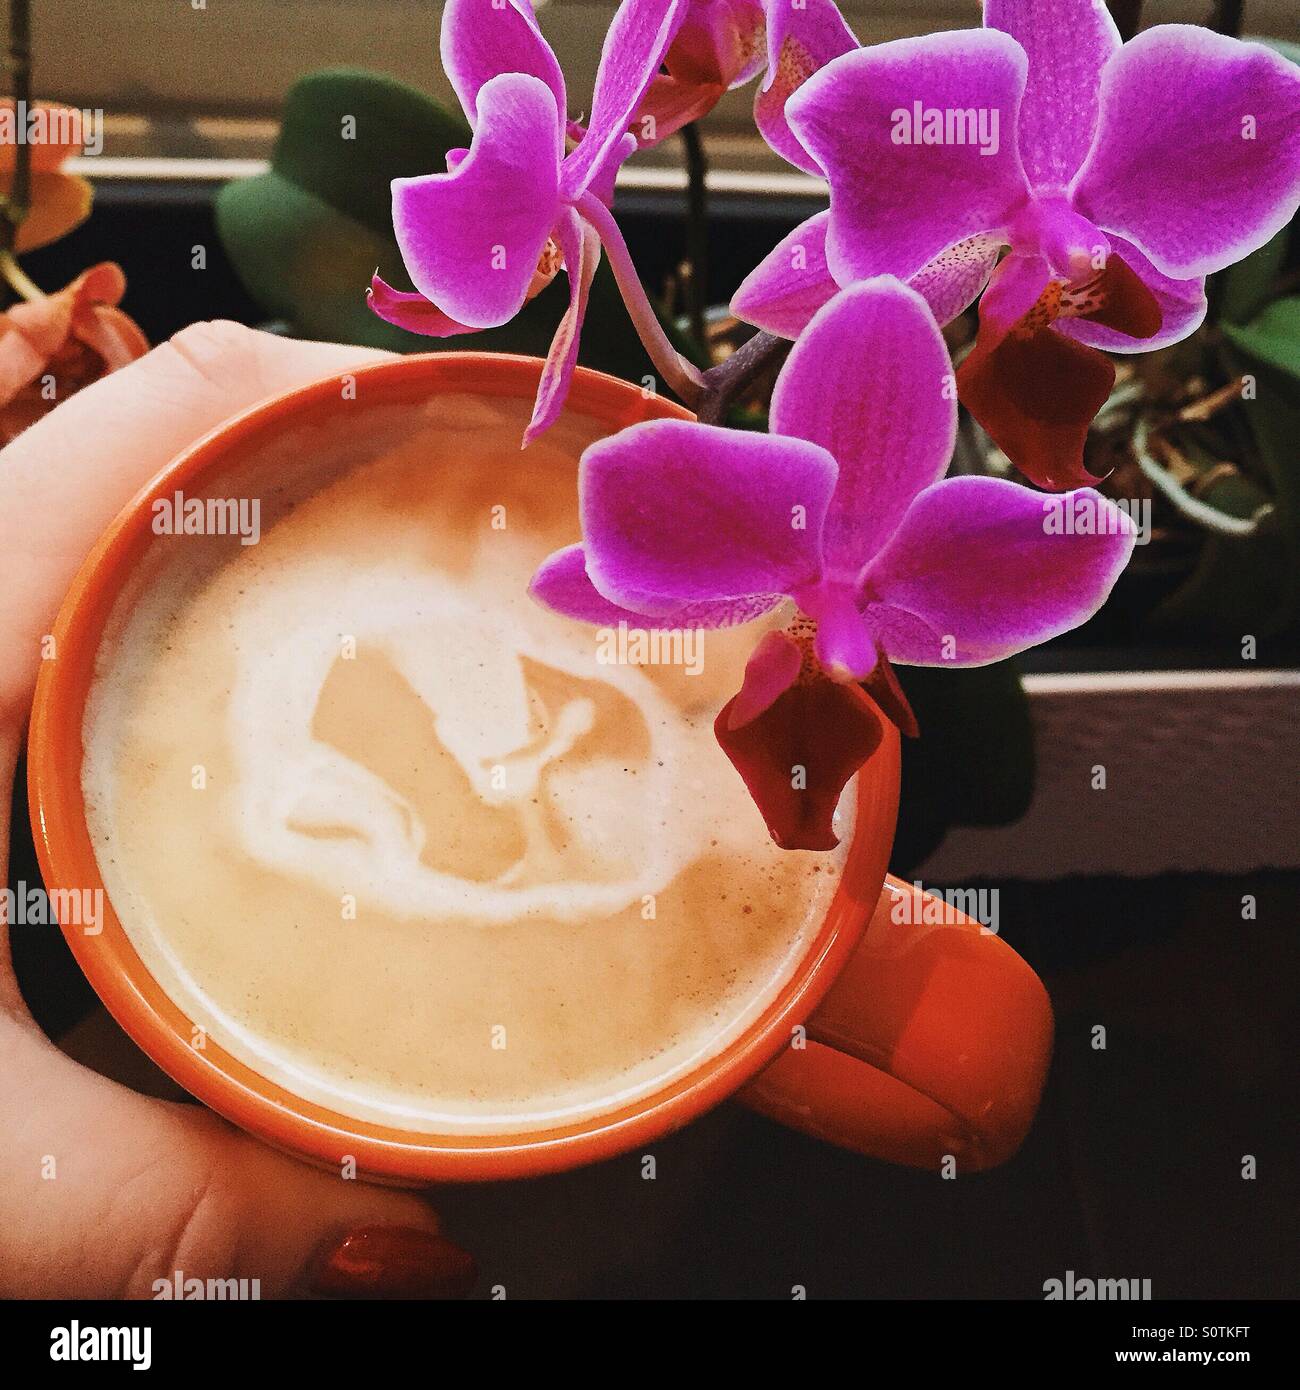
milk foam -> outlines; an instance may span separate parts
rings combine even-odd
[[[335,894],[350,893],[393,916],[417,921],[453,917],[486,926],[534,914],[575,918],[616,913],[662,891],[694,859],[710,825],[710,808],[700,797],[699,759],[718,756],[707,731],[686,724],[638,668],[593,666],[591,631],[544,615],[502,609],[500,573],[527,574],[523,543],[508,535],[481,544],[471,573],[454,584],[444,574],[381,566],[341,574],[333,558],[297,554],[273,572],[272,582],[247,590],[230,617],[238,657],[226,733],[235,756],[236,782],[226,800],[230,828],[243,851],[271,870],[288,872]],[[489,883],[433,870],[420,861],[429,833],[414,807],[387,782],[311,735],[324,684],[348,638],[361,650],[382,652],[428,708],[441,742],[457,761],[479,801],[516,810],[526,831],[525,853]],[[597,764],[557,767],[595,718],[591,701],[575,697],[542,727],[525,679],[523,657],[589,681],[598,674],[632,703],[650,738],[636,802]],[[581,852],[559,863],[536,804],[541,797],[575,830],[586,828]]]

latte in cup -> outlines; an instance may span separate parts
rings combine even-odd
[[[82,781],[94,851],[114,909],[143,963],[204,1037],[293,1094],[349,1117],[430,1134],[529,1133],[609,1111],[660,1088],[726,1047],[775,1000],[822,921],[837,887],[845,855],[779,851],[711,731],[716,712],[737,689],[756,635],[752,627],[647,643],[568,621],[536,605],[526,587],[540,560],[578,537],[576,459],[608,427],[572,411],[524,453],[518,449],[530,402],[441,395],[422,407],[358,404],[350,420],[287,427],[207,488],[212,501],[259,503],[256,543],[217,525],[160,533],[116,607],[101,643],[85,719]],[[842,846],[850,838],[851,792],[839,811]],[[195,516],[242,515],[214,504]]]

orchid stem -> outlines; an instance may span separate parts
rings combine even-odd
[[[725,425],[730,406],[735,397],[749,385],[779,356],[790,348],[791,343],[786,339],[761,331],[747,340],[736,352],[702,374],[704,390],[696,407],[697,418],[702,424]]]
[[[33,301],[45,298],[45,293],[28,277],[9,250],[0,250],[0,277],[22,300]]]
[[[1206,26],[1223,35],[1236,38],[1240,37],[1244,16],[1244,0],[1215,0],[1213,12]]]
[[[621,232],[611,213],[600,200],[587,192],[576,203],[577,210],[596,230],[637,333],[653,364],[668,386],[689,406],[694,406],[701,396],[703,378],[699,370],[681,356],[668,339],[642,285]]]
[[[687,303],[692,332],[702,349],[708,346],[706,323],[708,266],[708,244],[707,163],[700,131],[693,121],[681,129],[688,180],[687,255],[690,269],[687,285]]]

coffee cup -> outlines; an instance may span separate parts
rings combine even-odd
[[[384,929],[332,925],[309,935],[302,958],[332,992],[315,1021],[314,1045],[282,1064],[265,1063],[258,1039],[240,1041],[240,1028],[222,1029],[181,990],[162,964],[171,952],[166,918],[157,922],[161,943],[151,947],[142,931],[130,853],[113,852],[138,808],[119,790],[113,816],[104,811],[102,737],[96,732],[111,706],[121,727],[134,730],[131,757],[140,761],[148,747],[148,720],[141,735],[139,713],[119,691],[116,703],[104,695],[106,672],[129,646],[132,615],[149,607],[152,623],[171,622],[172,602],[158,597],[181,552],[186,500],[267,498],[270,518],[262,518],[250,552],[267,536],[316,527],[311,445],[347,456],[330,477],[345,485],[368,439],[379,439],[397,458],[411,436],[434,442],[457,439],[456,456],[475,457],[496,420],[525,419],[543,366],[536,360],[481,353],[451,353],[400,358],[319,382],[261,404],[200,439],[139,493],[115,520],[82,565],[62,606],[53,635],[57,658],[43,663],[35,698],[28,744],[29,793],[38,855],[47,888],[57,895],[100,893],[105,908],[93,927],[65,921],[63,932],[79,964],[111,1015],[153,1060],[196,1098],[266,1142],[328,1167],[354,1171],[375,1180],[410,1184],[526,1177],[588,1163],[649,1144],[730,1097],[803,1132],[879,1159],[929,1168],[952,1162],[961,1172],[987,1168],[1013,1155],[1033,1120],[1051,1053],[1052,1015],[1045,989],[1031,969],[997,934],[916,887],[886,876],[899,795],[900,747],[892,726],[858,776],[844,817],[847,844],[825,867],[805,861],[797,874],[777,850],[763,858],[761,824],[744,826],[744,867],[735,878],[752,897],[780,878],[782,894],[760,902],[756,916],[777,945],[780,901],[799,902],[812,914],[791,931],[777,968],[761,958],[766,974],[716,1027],[696,1008],[686,1038],[663,1044],[673,1065],[621,1055],[610,1081],[585,1080],[574,1096],[548,1109],[516,1094],[534,1072],[548,1077],[559,1034],[581,1038],[588,1049],[632,1046],[640,1036],[613,1018],[603,1030],[561,1016],[564,969],[547,978],[547,1009],[528,1009],[523,1044],[503,1042],[500,1051],[517,1059],[533,1046],[539,1060],[532,1071],[523,1063],[478,1121],[474,1089],[444,1125],[427,1117],[405,1124],[400,1103],[338,1104],[303,1059],[332,1037],[331,1016],[351,1041],[353,1059],[365,1053],[366,1028],[394,1057],[401,1057],[402,1018],[419,1011],[421,995],[408,978],[391,984],[408,1003],[391,1018],[366,994],[365,1020],[339,1024],[348,1006],[346,971],[320,963],[336,960],[330,942],[345,942],[363,970],[385,940],[402,952],[418,947],[417,961],[436,960],[440,941],[460,943],[458,962],[481,950],[486,958],[484,981],[495,981],[491,962],[510,960],[518,979],[505,999],[528,999],[527,943],[511,953],[491,932],[520,931],[514,913],[554,934],[564,926],[564,901],[580,900],[591,921],[582,940],[624,955],[610,959],[653,960],[658,940],[653,912],[640,929],[624,923],[603,933],[598,922],[616,910],[633,919],[661,894],[676,861],[649,853],[621,878],[612,871],[584,886],[579,900],[558,894],[583,853],[628,858],[626,841],[646,833],[645,805],[679,807],[691,799],[691,835],[708,838],[710,819],[738,820],[725,777],[738,780],[716,747],[708,764],[685,732],[672,747],[692,776],[706,775],[700,797],[682,793],[683,782],[653,782],[664,761],[642,753],[647,780],[623,798],[626,813],[604,818],[621,824],[583,831],[567,844],[560,867],[530,886],[526,903],[512,870],[480,874],[465,891],[479,917],[442,937],[407,936],[393,922],[434,919],[447,881],[460,882],[444,863],[432,869],[424,831],[416,840],[399,824],[403,852],[383,859],[384,871],[369,875],[361,909],[372,903]],[[270,782],[236,816],[255,859],[268,842],[290,845],[301,876],[319,871],[313,893],[327,896],[348,882],[341,864],[360,863],[378,825],[408,820],[408,800],[382,799],[375,769],[356,770],[332,755],[320,791],[290,804]],[[580,442],[650,418],[690,418],[684,409],[624,382],[581,368],[576,374],[565,415],[582,425],[567,436],[561,427],[547,448],[492,453],[492,467],[500,471],[502,495],[514,499],[510,477],[524,478],[525,531],[528,496],[562,499],[576,521],[576,469]],[[533,793],[558,756],[552,746],[580,744],[603,697],[564,699],[572,728],[561,738],[558,718],[540,755],[530,745],[490,766]],[[186,911],[192,954],[216,939],[234,942],[223,970],[249,994],[251,938],[241,941],[209,894]],[[256,584],[238,586],[206,574],[202,585],[190,585],[177,605],[209,604],[252,602],[261,592],[283,592],[285,562],[283,546],[260,569]],[[237,504],[224,511],[199,505],[196,532],[216,515],[231,518],[232,533],[201,538],[213,575],[226,576],[229,564],[245,562],[233,549],[253,539]],[[183,875],[186,860],[175,846],[203,847],[208,820],[178,817],[176,844],[165,843],[167,822],[153,799],[156,842],[135,845],[136,865],[172,856]],[[416,536],[420,510],[394,494],[396,475],[358,496],[381,499],[375,517],[401,516],[402,537]],[[704,869],[691,870],[727,907],[719,916],[741,911],[729,889],[726,833]],[[384,611],[380,580],[360,582],[357,569],[344,566],[338,583],[348,582],[348,617]],[[754,934],[739,915],[718,926],[708,980],[726,980],[730,974],[716,957],[736,941],[757,954]],[[620,675],[608,697],[644,714],[660,700],[636,673]],[[245,776],[255,780],[289,748],[262,729],[260,743],[249,742]],[[387,539],[340,530],[338,544],[360,545],[377,575],[390,558]],[[455,1025],[457,1056],[466,1052],[465,1028],[485,1050],[497,1047],[483,1016],[471,1013]],[[205,667],[168,667],[173,702],[212,697],[182,677]],[[429,976],[430,1006],[448,1007],[456,987],[435,973]],[[317,699],[319,684],[303,693],[295,687],[303,662],[275,668],[296,699]],[[226,791],[218,777],[212,787],[191,786],[209,817]],[[249,830],[252,805],[273,816],[279,838]],[[419,498],[437,499],[440,463],[419,485]],[[654,976],[668,1001],[677,966],[670,961]],[[284,949],[266,961],[292,982],[294,965]],[[494,620],[481,588],[474,591],[483,619],[473,629],[479,636]],[[430,1032],[414,1064],[438,1052],[438,1033]],[[474,1087],[496,1065],[474,1054]],[[574,998],[590,1015],[596,982]],[[409,647],[409,633],[390,653],[399,668]],[[260,950],[280,924],[269,919],[255,943]],[[678,915],[672,940],[690,942],[688,926]],[[655,1012],[637,1008],[638,1026],[651,1031]],[[509,802],[511,813],[538,800],[521,793]],[[418,894],[430,894],[422,918],[411,906]],[[499,1024],[502,1038],[509,1036],[514,1016],[506,1013]],[[492,507],[490,489],[482,495],[485,527]],[[186,659],[200,661],[209,648],[198,643]],[[220,705],[224,719],[241,706],[233,699]],[[364,818],[349,798],[360,804],[379,796]],[[467,1003],[481,994],[471,971]],[[433,588],[427,603],[439,611],[441,589]],[[446,676],[444,662],[428,679],[435,684]],[[269,637],[256,650],[269,654],[277,645]],[[348,633],[330,631],[329,640],[347,642]],[[357,944],[362,930],[372,931],[363,951]],[[254,869],[264,876],[277,866],[263,862]],[[335,505],[324,517],[352,515]],[[422,676],[412,669],[405,672],[418,687]],[[390,567],[401,579],[400,555]],[[688,902],[702,902],[699,884]],[[201,974],[190,960],[187,979]],[[495,652],[494,641],[484,640],[484,652]],[[673,673],[678,689],[690,681]],[[545,1079],[548,1095],[560,1083]],[[159,562],[159,547],[174,549]],[[344,903],[358,894],[335,893]],[[564,1057],[582,1053],[577,1042]],[[294,892],[278,881],[277,893]],[[581,976],[588,958],[578,956]]]

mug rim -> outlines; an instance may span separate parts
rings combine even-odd
[[[82,563],[61,604],[53,632],[56,659],[41,662],[27,741],[29,805],[37,856],[47,891],[100,889],[103,908],[99,932],[90,936],[71,922],[60,928],[78,964],[103,1005],[134,1042],[181,1087],[222,1116],[276,1147],[323,1166],[337,1167],[349,1156],[367,1179],[408,1184],[522,1178],[598,1161],[665,1136],[725,1099],[771,1062],[820,1002],[859,942],[880,894],[894,833],[900,773],[899,737],[887,719],[881,744],[859,774],[854,831],[839,884],[825,916],[785,983],[759,1015],[725,1047],[664,1086],[611,1110],[547,1129],[474,1135],[415,1132],[353,1118],[298,1096],[236,1058],[208,1036],[200,1050],[191,1045],[195,1027],[148,970],[119,921],[99,870],[86,821],[81,778],[85,705],[103,632],[115,604],[153,538],[150,509],[156,499],[210,480],[288,423],[321,422],[342,403],[339,381],[349,376],[369,400],[409,404],[441,394],[532,399],[544,364],[535,358],[479,351],[406,355],[341,371],[256,404],[203,434],[141,488],[111,522]],[[565,409],[594,418],[613,432],[639,420],[695,418],[685,408],[610,375],[578,367]]]

